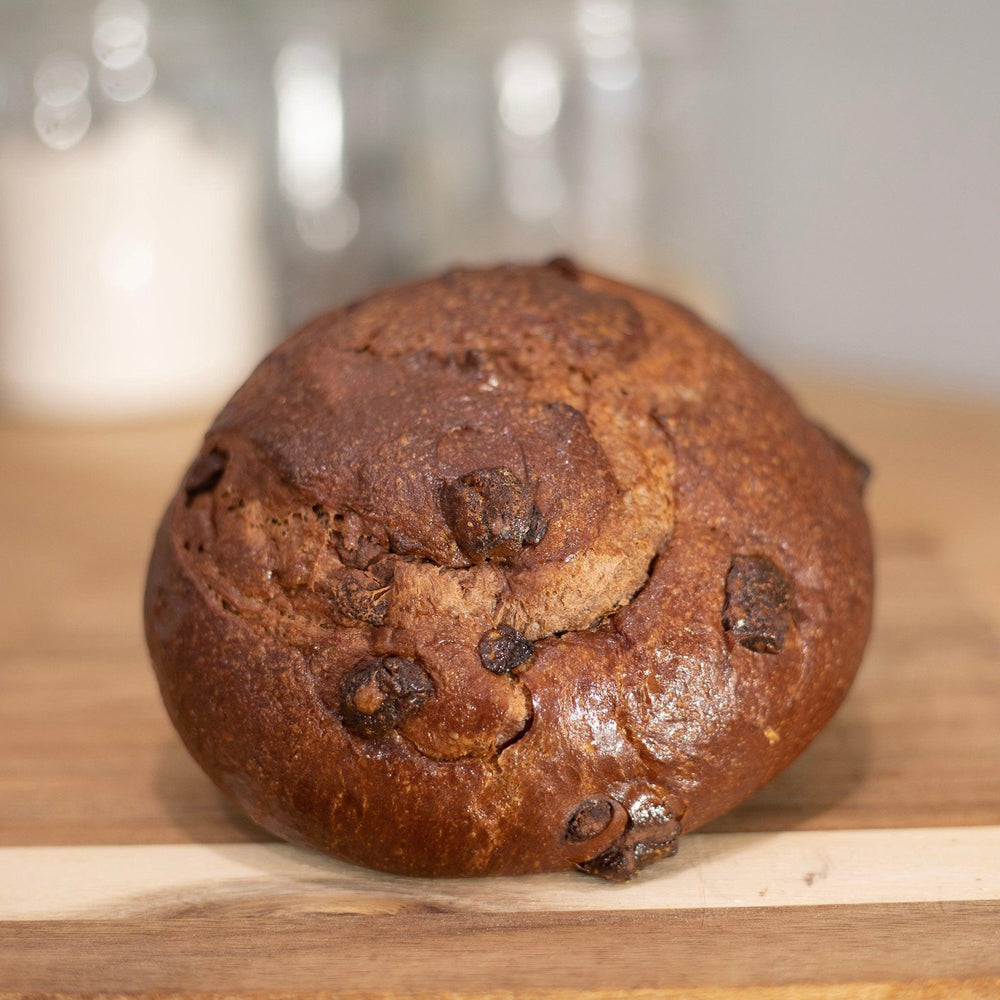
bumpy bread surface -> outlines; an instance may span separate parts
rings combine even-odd
[[[152,557],[146,592],[147,639],[168,712],[189,749],[206,772],[262,826],[282,837],[366,866],[409,875],[475,875],[581,869],[619,881],[676,850],[677,838],[741,802],[790,763],[834,714],[858,666],[871,622],[872,576],[869,530],[860,497],[865,469],[839,442],[805,419],[781,387],[693,314],[662,297],[556,262],[547,266],[465,270],[382,292],[324,316],[285,341],[264,361],[216,419],[163,520]]]

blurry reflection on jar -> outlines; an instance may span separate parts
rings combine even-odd
[[[420,56],[414,67],[415,112],[407,163],[411,215],[417,220],[416,267],[423,270],[459,261],[488,262],[503,258],[534,259],[566,251],[588,265],[669,291],[716,319],[724,312],[719,289],[720,246],[712,157],[715,51],[723,15],[715,4],[661,0],[552,0],[543,3],[469,4],[458,1],[433,4],[433,18],[424,18]]]
[[[721,312],[717,210],[709,150],[714,54],[721,14],[713,0],[513,0],[500,4],[429,0],[416,4],[383,0],[300,1],[269,6],[266,26],[276,118],[272,209],[273,243],[280,257],[283,312],[287,326],[384,283],[458,264],[537,259],[566,252],[592,266],[672,292],[713,317]]]
[[[264,7],[262,19],[274,111],[271,239],[279,261],[282,314],[285,327],[292,328],[318,312],[409,273],[414,262],[404,166],[411,97],[407,89],[414,42],[403,29],[406,7],[377,0],[301,0]]]

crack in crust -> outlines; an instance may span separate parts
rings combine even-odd
[[[399,732],[415,750],[433,760],[457,760],[489,753],[497,757],[529,734],[534,716],[530,689],[512,674],[529,668],[534,641],[591,627],[628,602],[644,587],[651,566],[642,566],[641,577],[610,605],[595,605],[582,580],[577,593],[560,594],[545,582],[554,573],[564,573],[565,563],[544,563],[532,571],[498,563],[495,557],[516,554],[502,549],[503,544],[538,545],[545,537],[535,498],[508,469],[491,469],[464,477],[463,486],[485,501],[478,515],[491,534],[487,560],[470,567],[444,568],[422,557],[394,552],[392,535],[375,533],[365,518],[350,510],[336,512],[278,475],[271,463],[241,438],[230,434],[210,441],[191,469],[183,506],[176,509],[187,573],[246,625],[264,628],[306,652],[313,642],[327,643],[340,627],[371,637],[425,620],[482,622],[483,631],[475,651],[480,668],[518,681],[508,694],[501,688],[479,694],[495,706],[486,730],[496,727],[496,739],[467,740],[454,725],[427,713],[444,694],[439,683],[436,696],[420,699]],[[619,565],[593,545],[571,557],[591,585],[613,579]],[[526,601],[523,577],[543,580],[540,607]],[[562,406],[572,424],[586,424],[578,410]],[[357,723],[350,731],[371,737],[375,729]],[[566,612],[567,597],[577,600],[581,610]],[[358,723],[357,716],[344,709],[338,716]],[[443,667],[430,665],[432,679]],[[333,682],[320,677],[320,687]]]
[[[331,511],[324,500],[285,479],[253,445],[232,433],[210,438],[187,476],[186,507],[174,513],[189,570],[245,616],[277,630],[394,625],[416,614],[452,617],[488,614],[494,624],[508,623],[531,640],[589,628],[628,603],[649,577],[644,543],[654,556],[672,529],[668,462],[658,470],[632,469],[632,488],[622,487],[600,509],[609,524],[590,535],[568,537],[561,525],[552,539],[541,504],[560,515],[566,499],[529,493],[518,476],[505,468],[478,470],[443,486],[445,513],[476,564],[451,567],[413,551],[421,546],[373,523],[370,515],[348,508]],[[627,522],[640,517],[638,538],[625,547],[618,540]],[[545,548],[548,540],[556,550],[523,565],[519,551]],[[586,429],[586,421],[576,409],[560,404],[555,408]],[[643,474],[659,478],[655,486],[634,479]]]
[[[582,289],[568,264],[555,263],[538,287],[554,297],[550,305],[520,304],[515,290],[507,305],[538,311],[531,323],[549,323],[537,354],[505,346],[502,335],[484,343],[463,331],[449,350],[407,342],[413,332],[370,302],[335,315],[356,333],[341,343],[337,368],[357,367],[341,389],[359,440],[377,437],[376,449],[347,458],[329,457],[329,468],[353,470],[353,480],[325,482],[301,463],[302,452],[286,450],[301,427],[288,427],[269,439],[247,432],[247,418],[229,421],[225,410],[188,474],[185,505],[175,511],[187,573],[248,627],[263,628],[311,656],[310,646],[330,644],[343,628],[372,656],[396,656],[422,663],[436,689],[393,729],[422,755],[438,761],[502,754],[529,734],[534,716],[532,695],[522,678],[539,640],[592,629],[631,601],[647,582],[650,564],[672,532],[672,454],[640,401],[628,401],[626,373],[609,374],[601,353],[610,347],[624,359],[636,356],[647,334],[640,315],[628,301]],[[465,655],[440,663],[398,643],[414,622],[459,629],[478,668],[498,681],[476,678]],[[395,383],[400,370],[429,376],[464,400],[471,390],[480,394],[448,421],[425,409],[426,391],[414,392],[414,378]],[[318,365],[299,369],[295,352],[279,349],[258,376],[306,384]],[[352,387],[381,379],[386,397],[351,400]],[[316,323],[288,343],[298,348],[329,335]],[[560,319],[569,301],[589,304],[576,324]],[[318,684],[341,683],[350,663],[322,673]],[[454,702],[464,690],[475,724]],[[266,411],[261,419],[271,423],[282,414]],[[327,390],[315,386],[316,406]]]

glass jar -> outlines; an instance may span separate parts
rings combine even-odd
[[[280,259],[283,312],[287,326],[384,283],[451,266],[572,254],[585,264],[672,292],[715,319],[722,311],[718,215],[711,130],[715,52],[721,10],[710,0],[514,0],[501,4],[470,3],[466,0],[335,0],[294,0],[266,8],[265,27],[276,116],[271,197],[272,242]]]
[[[536,259],[567,252],[584,264],[674,293],[715,319],[724,312],[714,147],[716,48],[724,13],[716,3],[690,0],[549,0],[543,3],[514,0],[502,5],[442,0],[422,7],[408,34],[419,46],[412,63],[414,105],[409,132],[406,169],[415,263],[420,270],[462,261],[486,263],[500,259]]]
[[[274,121],[272,134],[270,236],[279,263],[283,323],[288,330],[317,313],[408,272],[413,260],[412,218],[406,199],[405,155],[410,117],[409,62],[413,40],[403,29],[402,7],[382,0],[297,0],[261,7],[261,26]]]
[[[267,93],[254,92],[256,47],[234,29],[223,5],[105,0],[97,4],[34,3],[0,8],[0,76],[4,97],[0,107],[0,391],[4,407],[46,416],[114,418],[146,415],[218,401],[244,377],[275,331],[269,267],[262,240],[261,147]]]

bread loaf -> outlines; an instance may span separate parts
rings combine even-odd
[[[872,555],[861,493],[867,470],[846,448],[803,416],[787,393],[719,334],[674,302],[557,261],[547,266],[463,270],[382,292],[323,316],[281,344],[258,368],[214,421],[167,512],[155,541],[146,592],[147,639],[167,709],[186,746],[211,778],[258,823],[279,836],[363,865],[407,875],[481,875],[574,869],[619,881],[677,849],[678,838],[736,805],[786,767],[820,731],[842,701],[861,658],[872,615]]]

